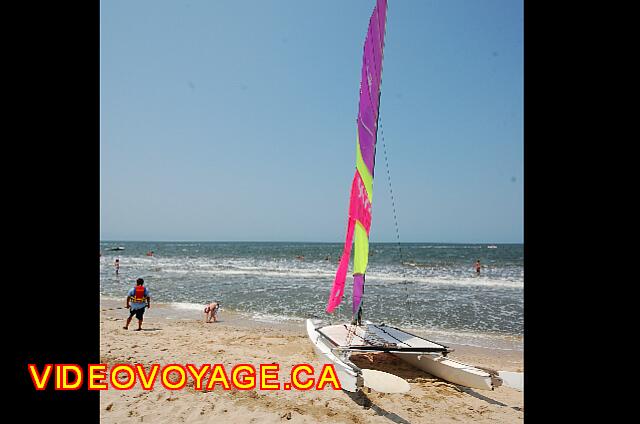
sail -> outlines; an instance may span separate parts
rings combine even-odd
[[[378,0],[370,19],[364,46],[360,87],[359,109],[357,121],[356,148],[356,169],[351,188],[346,240],[327,305],[326,311],[331,312],[339,305],[343,297],[346,277],[352,248],[355,244],[353,267],[354,282],[353,313],[357,312],[361,305],[364,288],[364,277],[368,262],[369,236],[371,221],[371,207],[377,133],[385,28],[386,22],[387,0]]]

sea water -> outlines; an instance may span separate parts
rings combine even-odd
[[[351,320],[351,276],[347,277],[345,295],[341,305],[332,315],[324,312],[343,245],[339,243],[235,242],[110,242],[100,243],[100,295],[112,298],[124,298],[138,276],[144,278],[154,302],[170,303],[176,308],[193,309],[195,318],[207,302],[219,300],[223,310],[234,310],[258,320],[299,322],[312,317],[337,321]],[[364,319],[395,326],[425,334],[436,341],[521,350],[523,346],[523,302],[524,272],[523,244],[371,243],[364,298]],[[479,259],[483,267],[479,276],[475,271],[474,263]],[[115,258],[121,263],[119,273],[115,274]],[[124,246],[124,250],[109,250]],[[153,250],[154,256],[145,255]]]

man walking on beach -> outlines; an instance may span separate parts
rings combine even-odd
[[[150,308],[150,298],[148,289],[143,286],[144,282],[143,278],[138,278],[136,282],[136,287],[129,290],[126,302],[126,308],[130,310],[130,315],[126,322],[126,324],[123,329],[127,330],[130,323],[134,315],[135,315],[138,320],[138,328],[134,331],[139,331],[141,330],[145,308]]]

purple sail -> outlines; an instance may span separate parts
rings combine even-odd
[[[346,239],[341,258],[327,304],[326,311],[330,313],[340,304],[342,300],[352,247],[355,240],[354,274],[354,314],[358,311],[362,298],[367,260],[369,230],[371,223],[371,199],[374,170],[381,82],[384,40],[386,21],[387,0],[378,0],[370,18],[367,33],[364,42],[357,123],[358,139],[358,149],[363,161],[356,157],[356,173],[352,183]]]
[[[358,132],[361,152],[363,160],[372,176],[374,175],[375,149],[377,138],[378,109],[380,96],[380,86],[382,69],[387,0],[379,0],[371,16],[368,30],[364,45],[362,71],[360,87],[360,94],[358,120]]]
[[[364,288],[364,275],[357,274],[354,275],[353,290],[353,300],[352,311],[354,316],[356,315],[361,305],[363,296]]]

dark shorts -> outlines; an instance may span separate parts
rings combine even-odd
[[[136,310],[130,310],[130,318],[135,314],[137,319],[140,320],[142,320],[146,307],[141,308]]]

